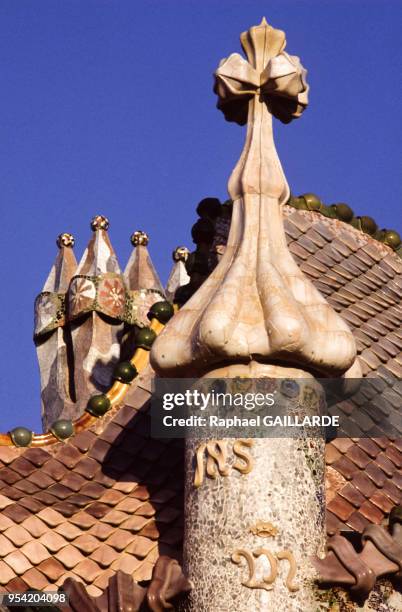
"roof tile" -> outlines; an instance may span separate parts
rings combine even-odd
[[[105,491],[105,487],[96,482],[91,481],[87,483],[82,487],[80,492],[84,495],[93,499],[99,499]]]
[[[99,547],[100,543],[94,536],[88,533],[86,533],[74,540],[74,546],[78,548],[83,554],[91,554],[95,549]]]
[[[78,527],[70,522],[66,522],[57,526],[54,531],[56,532],[66,539],[66,540],[71,541],[78,537],[82,532]]]
[[[370,520],[369,522],[361,513],[357,511],[350,515],[346,522],[348,526],[357,531],[360,533],[362,533],[366,526],[370,524]]]
[[[347,520],[354,510],[353,506],[348,502],[337,494],[327,505],[328,510],[330,511],[343,521]]]
[[[75,567],[79,563],[84,560],[84,557],[78,549],[73,546],[69,544],[56,553],[55,553],[54,557],[64,565],[67,569],[71,569]]]
[[[30,569],[31,565],[30,563],[24,554],[22,554],[20,550],[15,550],[11,553],[10,553],[4,557],[4,562],[14,571],[16,575],[20,576]]]
[[[119,553],[113,548],[106,543],[99,546],[91,555],[91,557],[100,567],[107,568],[119,557]]]
[[[99,576],[102,570],[100,568],[97,563],[95,563],[92,559],[88,558],[77,564],[74,568],[74,573],[84,579],[89,584],[93,582],[95,578]]]
[[[66,540],[60,535],[55,531],[48,531],[40,536],[39,542],[45,546],[51,553],[55,553],[59,550],[66,545]]]
[[[17,503],[8,506],[2,510],[2,514],[7,517],[11,519],[15,523],[21,524],[25,519],[31,516],[31,513],[25,508]]]
[[[1,480],[7,484],[11,485],[18,481],[20,477],[16,472],[11,469],[7,468],[2,468],[1,471]]]
[[[152,539],[158,539],[160,532],[159,528],[155,520],[149,520],[143,528],[141,529],[140,534],[141,536],[148,537]]]
[[[124,550],[128,544],[129,544],[133,541],[135,536],[129,532],[123,529],[116,529],[112,534],[106,541],[106,545],[107,544],[117,550],[120,551]]]
[[[131,531],[140,531],[146,524],[150,520],[144,517],[138,516],[133,515],[135,516],[131,516],[124,521],[120,526],[123,530],[124,529]]]
[[[8,554],[13,551],[15,547],[14,546],[12,542],[6,537],[2,534],[0,534],[0,552],[2,557],[6,556]]]
[[[346,456],[342,456],[341,458],[332,464],[332,467],[341,473],[347,480],[351,480],[358,470],[357,466],[349,460]]]
[[[27,542],[31,540],[31,535],[23,526],[19,525],[13,525],[3,532],[4,534],[15,546],[20,547]]]
[[[14,577],[15,579],[16,574],[12,568],[6,563],[2,560],[0,560],[0,585],[7,585]]]
[[[85,478],[92,479],[99,470],[99,464],[93,459],[88,457],[80,460],[75,466],[75,472],[85,477]]]
[[[89,452],[89,457],[90,457],[100,462],[101,464],[104,460],[110,452],[111,448],[109,442],[102,439],[97,439],[93,446]]]
[[[48,452],[43,449],[39,448],[28,448],[24,453],[24,458],[31,462],[31,463],[37,467],[40,467],[47,461],[52,457]]]
[[[380,453],[377,457],[375,461],[378,466],[384,471],[387,476],[391,478],[395,471],[395,466],[388,458],[384,453]]]
[[[382,491],[378,490],[371,496],[370,500],[372,503],[385,513],[388,514],[395,504],[382,492]]]
[[[71,489],[67,487],[63,484],[59,482],[50,486],[47,490],[50,494],[55,496],[60,499],[64,499],[71,495]]]
[[[362,505],[359,510],[362,515],[368,520],[373,523],[379,524],[383,518],[384,515],[382,511],[371,503],[370,501],[366,500]]]
[[[401,492],[398,487],[397,487],[393,481],[387,480],[384,484],[382,491],[385,494],[395,503],[393,504],[401,504],[402,502],[402,496]],[[394,477],[395,479],[395,474]]]
[[[30,495],[39,491],[39,487],[38,487],[28,480],[24,479],[14,484],[14,488],[17,489],[23,493],[21,494]]]
[[[376,457],[379,454],[380,450],[379,446],[372,440],[368,438],[360,438],[357,443],[359,447],[365,451],[372,459]]]
[[[53,583],[57,581],[65,572],[65,568],[55,557],[51,557],[41,562],[36,568],[43,573],[49,580],[49,581]]]
[[[402,466],[402,453],[398,451],[395,447],[390,445],[391,446],[388,446],[385,452],[387,456],[397,467],[397,468],[401,468]]]
[[[148,538],[141,536],[137,536],[127,547],[126,551],[131,554],[133,554],[137,557],[142,559],[146,557],[149,553],[155,546],[155,542]]]
[[[65,518],[59,513],[51,508],[45,508],[38,513],[38,517],[48,525],[51,527],[56,527],[64,522],[65,522]]]
[[[371,460],[369,456],[356,444],[350,448],[346,456],[355,463],[360,469],[364,469]]]
[[[10,592],[24,592],[28,587],[27,583],[19,576],[17,576],[11,580],[7,585],[7,591]]]
[[[381,488],[384,484],[386,480],[386,477],[383,471],[373,462],[372,462],[366,467],[365,472],[369,478],[373,481],[376,486]]]
[[[97,438],[96,434],[88,430],[79,433],[72,438],[71,443],[83,453],[87,452]]]
[[[97,519],[92,516],[86,511],[80,511],[70,519],[70,522],[77,526],[78,526],[82,529],[88,529],[96,523]]]
[[[54,504],[53,503],[53,508],[65,517],[70,518],[77,510],[77,506],[71,504],[67,501],[61,501]]]
[[[28,461],[23,457],[22,456],[18,458],[12,463],[12,469],[17,472],[20,476],[26,477],[36,470],[36,468],[32,463]]]
[[[24,580],[28,585],[31,589],[42,590],[48,585],[48,580],[43,573],[36,568],[33,567],[27,571],[24,575]]]
[[[41,519],[36,516],[31,516],[23,522],[22,526],[30,533],[33,538],[38,538],[42,535],[48,531],[48,527]]]
[[[352,483],[355,487],[357,489],[367,498],[369,498],[373,494],[376,489],[376,485],[374,483],[366,474],[367,473],[359,472],[353,477]]]
[[[113,510],[109,512],[100,520],[103,522],[105,522],[112,525],[113,526],[117,526],[124,522],[127,518],[128,515],[125,513],[117,510]]]
[[[7,465],[16,459],[21,453],[21,449],[17,448],[13,446],[1,446],[0,449],[0,461]]]
[[[102,523],[98,522],[92,526],[89,530],[88,533],[92,534],[93,536],[102,541],[106,540],[114,531],[114,527],[111,526],[105,523]]]
[[[51,556],[47,549],[38,541],[30,541],[24,545],[21,549],[21,551],[34,566],[40,563]]]
[[[82,456],[79,450],[74,446],[70,444],[62,445],[57,455],[56,454],[56,459],[68,468],[70,469],[74,468]]]
[[[110,511],[110,507],[107,505],[100,502],[96,502],[91,504],[86,508],[86,512],[90,515],[96,519],[101,519]]]
[[[67,469],[61,462],[53,458],[45,463],[42,469],[41,476],[43,476],[43,472],[53,479],[57,481],[61,480],[66,473]],[[34,483],[40,485],[38,481]],[[29,478],[32,480],[33,475]],[[49,486],[48,484],[43,486]]]
[[[132,575],[134,571],[140,567],[141,563],[137,558],[133,556],[126,553],[122,553],[113,563],[111,566],[115,571],[120,570],[128,574]]]
[[[339,490],[339,494],[354,506],[357,508],[365,501],[365,498],[353,484],[349,482],[343,488]]]
[[[0,494],[0,510],[1,510],[7,506],[12,504],[13,502],[8,497],[4,497],[6,496]]]
[[[69,471],[63,479],[62,484],[70,489],[75,492],[79,491],[87,482],[83,477],[75,473]]]

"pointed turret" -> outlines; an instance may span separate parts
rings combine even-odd
[[[77,265],[73,250],[74,239],[71,234],[65,233],[58,236],[57,243],[59,251],[42,291],[35,300],[35,325],[34,338],[36,346],[41,378],[41,407],[43,427],[45,431],[56,420],[60,418],[73,418],[75,409],[73,403],[74,397],[73,382],[71,378],[72,347],[71,338],[68,327],[64,327],[66,319],[66,303],[65,296],[71,279],[76,269]]]
[[[74,379],[77,402],[81,412],[89,396],[97,392],[106,390],[111,381],[112,372],[120,353],[119,341],[122,333],[126,302],[126,292],[123,279],[115,253],[107,233],[109,223],[105,216],[98,215],[91,221],[91,228],[94,232],[79,264],[75,275],[71,282],[68,294],[68,304],[74,350]]]
[[[141,327],[149,325],[149,320],[147,315],[151,307],[154,303],[165,299],[164,291],[158,275],[151,260],[147,247],[149,240],[148,235],[142,231],[135,231],[131,237],[131,242],[134,248],[124,272],[124,277],[130,298],[127,319],[129,323],[137,325]]]
[[[186,285],[190,282],[190,277],[187,272],[185,264],[188,258],[189,253],[189,249],[183,246],[179,246],[173,251],[172,256],[174,263],[166,285],[166,290],[165,290],[167,299],[172,302],[174,301],[175,294],[178,289]]]

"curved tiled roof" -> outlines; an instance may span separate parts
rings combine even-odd
[[[74,436],[66,442],[42,448],[0,447],[0,589],[12,591],[60,586],[68,576],[84,583],[92,597],[100,596],[118,569],[130,574],[138,582],[150,579],[157,558],[161,553],[180,560],[182,533],[183,446],[180,440],[151,440],[148,407],[153,373],[149,368],[138,377],[121,405],[96,422],[90,429]],[[285,224],[290,250],[301,268],[350,326],[355,336],[364,376],[372,381],[373,392],[380,393],[391,406],[399,406],[402,393],[401,311],[402,261],[391,248],[338,219],[325,218],[319,213],[285,206]],[[368,523],[382,523],[392,507],[402,502],[402,445],[400,440],[389,440],[380,430],[376,439],[359,438],[335,440],[327,445],[328,485],[328,532],[355,530],[361,532]],[[224,250],[230,219],[226,211],[212,218],[213,232],[207,250],[199,244],[195,256],[209,254],[207,266],[199,266],[191,281],[199,284],[216,261],[216,254]]]
[[[138,582],[150,579],[158,555],[165,554],[172,558],[179,558],[182,534],[182,446],[176,441],[158,441],[150,439],[149,419],[147,414],[151,376],[149,372],[140,376],[126,398],[124,406],[116,409],[90,429],[76,435],[66,443],[60,443],[44,448],[0,447],[0,587],[9,591],[23,591],[29,588],[44,589],[52,585],[60,586],[68,576],[83,582],[92,596],[100,596],[111,576],[119,570],[129,573]]]

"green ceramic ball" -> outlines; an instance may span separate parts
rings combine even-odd
[[[345,222],[349,222],[353,219],[354,213],[350,206],[344,203],[339,203],[332,206],[335,208],[337,218]]]
[[[14,445],[20,447],[26,447],[30,445],[32,440],[33,435],[32,431],[24,427],[17,427],[9,432],[11,438]]]
[[[171,303],[167,301],[160,301],[155,303],[154,303],[150,309],[148,316],[149,319],[156,318],[160,322],[164,324],[168,322],[175,312]]]
[[[100,394],[91,397],[88,403],[86,410],[88,412],[92,415],[98,417],[104,415],[111,407],[111,403],[108,397],[104,394]]]
[[[137,348],[142,348],[146,350],[150,350],[155,339],[156,335],[154,331],[148,327],[140,328],[136,334],[136,344]]]
[[[320,210],[322,206],[322,202],[319,197],[315,194],[311,193],[307,193],[302,196],[301,196],[304,200],[306,204],[308,210],[316,210],[314,211]]]
[[[401,238],[398,232],[394,230],[386,230],[385,233],[384,242],[389,246],[394,249],[398,248],[400,246],[401,242]]]
[[[126,384],[130,383],[138,374],[137,370],[133,364],[129,361],[125,361],[117,364],[114,370],[113,378],[116,380]]]
[[[221,205],[219,199],[215,198],[205,198],[200,201],[197,207],[196,211],[199,216],[203,218],[208,217],[214,219],[221,214]]]
[[[54,422],[50,428],[50,430],[56,438],[60,440],[64,440],[72,436],[74,432],[74,426],[71,420],[65,419],[61,419]]]
[[[358,219],[360,219],[361,230],[366,233],[370,235],[374,235],[378,228],[377,224],[372,217],[368,216],[362,216]]]

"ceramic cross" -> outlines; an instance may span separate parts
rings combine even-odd
[[[236,122],[242,125],[248,123],[246,142],[242,155],[231,177],[229,184],[229,193],[233,201],[246,194],[265,194],[286,201],[290,193],[274,146],[272,127],[272,114],[285,123],[300,116],[308,103],[308,86],[306,82],[306,70],[302,67],[298,57],[289,55],[284,51],[286,41],[284,32],[270,27],[264,18],[259,26],[253,27],[241,35],[240,39],[248,61],[235,52],[226,59],[222,60],[215,74],[215,92],[219,97],[218,108],[222,110],[227,120]]]

